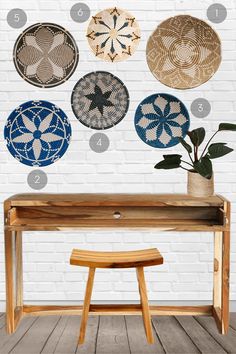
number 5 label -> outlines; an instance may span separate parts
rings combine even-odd
[[[22,9],[16,8],[11,10],[10,10],[7,15],[7,22],[10,27],[15,28],[19,28],[23,27],[26,23],[27,21],[27,17],[26,13]]]

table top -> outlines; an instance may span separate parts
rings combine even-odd
[[[205,198],[198,198],[190,196],[186,194],[46,194],[37,193],[33,194],[20,194],[14,195],[4,201],[5,230],[57,230],[89,228],[156,228],[164,230],[173,230],[192,231],[197,230],[220,231],[229,228],[229,204],[224,197],[217,195]]]
[[[184,194],[48,194],[36,193],[30,194],[27,193],[23,194],[17,194],[12,196],[5,200],[5,204],[9,207],[26,206],[104,206],[200,206],[211,206],[219,207],[223,205],[226,200],[225,198],[219,195],[215,195],[210,197],[199,198]]]

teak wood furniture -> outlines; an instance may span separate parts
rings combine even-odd
[[[8,333],[13,333],[22,316],[29,315],[74,314],[81,314],[82,306],[43,306],[23,305],[22,248],[22,231],[79,230],[83,229],[104,228],[149,229],[172,231],[214,231],[214,269],[213,304],[208,306],[150,306],[150,314],[155,315],[214,315],[219,331],[223,334],[227,333],[229,324],[229,279],[230,237],[230,203],[223,197],[218,195],[206,198],[196,198],[182,194],[52,194],[19,194],[11,197],[4,202],[6,279],[6,316]],[[92,306],[90,310],[94,314],[118,314],[127,313],[126,306],[97,305],[94,310]],[[134,304],[128,313],[137,315],[139,308]]]
[[[101,252],[73,249],[70,259],[70,264],[78,266],[89,267],[89,271],[84,300],[80,329],[80,333],[78,343],[81,344],[84,342],[88,317],[88,315],[91,309],[91,304],[90,304],[92,293],[94,277],[96,268],[136,268],[137,278],[139,287],[140,299],[140,312],[142,312],[144,327],[148,343],[153,344],[154,340],[152,329],[148,300],[144,271],[144,267],[163,264],[163,257],[156,248],[149,249],[134,251],[112,252]],[[96,304],[92,306],[96,309]],[[130,308],[128,305],[127,307],[128,311]]]

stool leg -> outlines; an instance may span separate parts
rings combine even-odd
[[[82,315],[81,320],[80,331],[78,343],[81,344],[84,342],[85,335],[88,317],[90,306],[91,297],[92,293],[94,277],[96,268],[91,268],[90,266],[89,271],[88,278],[86,286],[86,290],[84,299]]]
[[[148,343],[152,344],[154,343],[154,339],[152,329],[151,318],[149,308],[147,293],[146,285],[145,280],[143,267],[137,267],[136,269],[138,282],[139,286],[140,299],[142,310],[143,321],[147,339]]]

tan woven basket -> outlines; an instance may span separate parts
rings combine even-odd
[[[179,15],[167,19],[159,25],[150,37],[147,44],[146,51],[147,62],[150,70],[157,80],[170,87],[180,89],[188,89],[196,87],[208,81],[215,73],[218,69],[221,61],[221,41],[217,34],[206,22],[194,17],[187,15]]]
[[[205,197],[212,196],[214,193],[214,176],[211,177],[211,179],[207,179],[203,177],[198,173],[194,172],[188,172],[188,181],[187,190],[189,195],[197,197]]]

